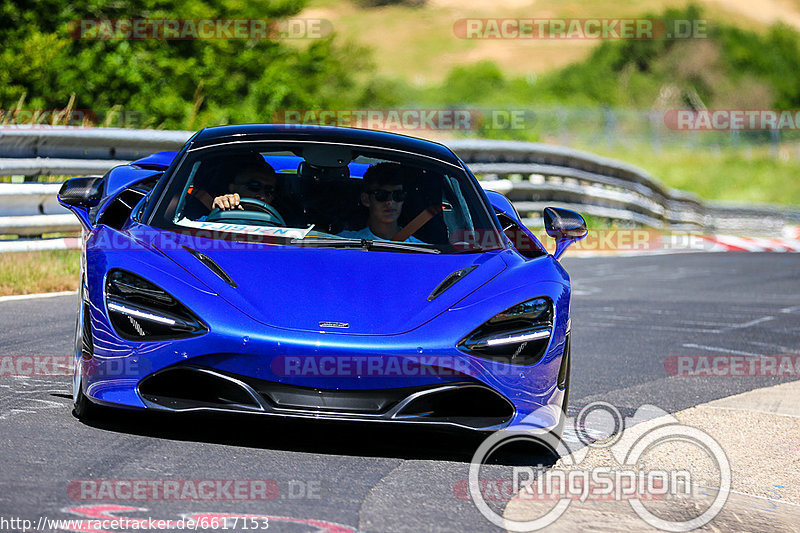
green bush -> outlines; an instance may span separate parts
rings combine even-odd
[[[709,108],[759,108],[796,109],[800,106],[800,33],[783,24],[774,25],[764,34],[727,25],[707,25],[707,38],[603,41],[585,60],[539,77],[532,82],[522,78],[507,79],[495,64],[487,61],[453,68],[444,83],[421,94],[423,98],[448,105],[461,105],[492,102],[524,105],[530,108],[545,105],[626,107],[639,109],[689,107],[701,104]],[[665,21],[666,33],[674,33],[678,21],[703,20],[703,11],[695,5],[682,9],[670,9],[659,15],[643,15]],[[671,89],[676,95],[665,101],[662,95],[664,89]]]
[[[331,108],[353,106],[362,96],[361,84],[356,82],[354,73],[367,73],[373,70],[365,50],[339,45],[333,35],[299,44],[272,39],[248,40],[83,40],[69,35],[75,20],[83,18],[148,18],[152,19],[189,18],[237,18],[278,19],[298,14],[305,3],[300,0],[241,2],[234,0],[124,0],[108,3],[91,0],[77,0],[68,4],[46,1],[24,5],[10,0],[0,0],[0,42],[4,43],[0,56],[0,108],[13,108],[23,96],[28,108],[53,109],[64,108],[74,95],[73,109],[88,109],[99,115],[117,106],[136,117],[131,127],[192,128],[223,123],[268,121],[277,110],[289,108]]]
[[[361,7],[366,8],[384,7],[386,6],[397,5],[409,7],[420,7],[425,4],[426,0],[352,0],[355,4]]]

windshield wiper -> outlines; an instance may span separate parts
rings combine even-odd
[[[441,250],[422,244],[378,240],[358,239],[350,239],[342,238],[338,239],[330,238],[306,238],[302,239],[293,239],[289,242],[293,245],[338,248],[360,248],[364,250],[381,249],[389,249],[410,251],[424,253],[440,254]]]
[[[353,247],[363,248],[363,244],[361,239],[333,238],[321,238],[308,237],[304,238],[296,238],[289,241],[292,245],[320,247],[342,248]]]
[[[452,254],[457,254],[478,253],[482,253],[492,251],[502,250],[505,249],[501,246],[497,246],[485,247],[477,245],[478,246],[467,248],[455,248],[447,253]]]
[[[436,248],[432,248],[427,245],[415,243],[401,242],[378,240],[370,240],[362,239],[367,249],[378,248],[382,248],[415,251],[426,253],[440,254],[442,251]]]

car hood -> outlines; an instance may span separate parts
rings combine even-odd
[[[159,239],[157,247],[170,258],[213,289],[220,297],[261,323],[277,328],[302,331],[319,331],[356,335],[392,335],[407,332],[434,318],[506,269],[502,251],[460,255],[407,253],[237,243],[194,238],[189,241],[182,239],[181,245],[165,245],[165,239]],[[452,273],[472,266],[477,267],[434,299],[428,300],[433,290]],[[237,286],[231,286],[187,250],[184,245],[211,258]]]

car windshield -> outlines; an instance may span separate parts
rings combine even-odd
[[[296,246],[351,248],[385,251],[432,253],[459,253],[484,251],[501,247],[503,239],[478,191],[474,179],[457,166],[428,157],[389,150],[337,144],[260,142],[235,144],[190,150],[165,187],[151,222],[156,227],[205,237]]]

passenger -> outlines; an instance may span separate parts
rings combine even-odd
[[[403,178],[402,167],[395,163],[384,162],[370,167],[364,174],[363,190],[360,196],[361,204],[369,210],[367,227],[357,231],[343,231],[338,236],[356,239],[379,240],[390,240],[402,229],[398,224],[398,219],[401,213],[406,194],[403,188]],[[423,242],[410,235],[404,242],[417,243]]]

